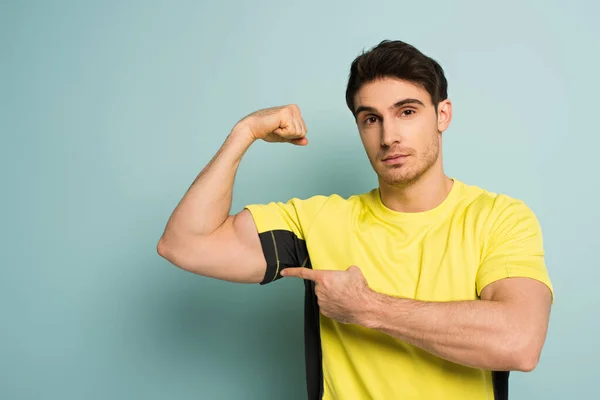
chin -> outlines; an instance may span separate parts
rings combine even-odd
[[[419,160],[410,160],[413,161],[421,161],[419,162],[413,162],[402,165],[391,167],[384,165],[378,165],[374,168],[380,181],[391,186],[405,187],[419,180],[426,172],[432,168],[435,163],[437,156],[437,152],[430,157]]]
[[[409,173],[405,173],[398,171],[386,171],[382,173],[378,173],[379,178],[388,185],[393,186],[406,186],[411,183],[417,180],[420,175],[417,173]]]
[[[390,186],[407,186],[416,181],[426,172],[428,168],[423,168],[419,169],[412,166],[404,165],[404,166],[393,168],[383,168],[379,170],[376,170],[379,180]]]

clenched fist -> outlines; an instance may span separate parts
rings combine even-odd
[[[296,104],[281,106],[258,110],[247,116],[238,122],[237,126],[248,131],[254,140],[261,139],[268,142],[286,142],[303,146],[309,143],[306,137],[307,129],[299,108]]]

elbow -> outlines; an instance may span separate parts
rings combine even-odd
[[[169,244],[167,240],[166,241],[164,237],[165,236],[161,237],[157,244],[156,249],[158,255],[167,260],[172,262],[173,256],[172,246]]]
[[[169,258],[169,252],[167,244],[164,238],[165,237],[161,237],[156,246],[156,252],[157,252],[159,256],[168,260]]]
[[[515,362],[515,366],[514,370],[522,372],[531,372],[537,367],[539,360],[539,353],[534,352],[530,352],[517,356]]]
[[[158,255],[164,258],[166,258],[166,254],[167,250],[164,238],[162,236],[159,241],[156,248]]]
[[[199,254],[203,253],[205,246],[202,241],[196,241],[195,237],[192,241],[186,239],[182,240],[182,238],[176,237],[166,237],[161,237],[156,246],[156,250],[159,256],[160,256],[174,266],[186,271],[194,273],[198,273],[202,268],[199,264]]]
[[[541,344],[537,343],[537,340],[521,340],[521,345],[514,348],[509,356],[511,363],[511,370],[522,372],[532,372],[537,366],[540,358],[542,346]]]

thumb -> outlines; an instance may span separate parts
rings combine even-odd
[[[348,272],[354,275],[358,275],[363,276],[361,269],[357,266],[355,265],[351,265],[347,270]]]
[[[304,138],[294,139],[291,140],[291,143],[296,145],[303,146],[304,146],[308,144],[308,140],[305,136]]]
[[[368,287],[368,283],[367,280],[363,274],[361,269],[357,266],[356,265],[352,265],[347,269],[347,273],[351,274],[351,279],[355,281],[356,282],[361,282],[361,284]]]

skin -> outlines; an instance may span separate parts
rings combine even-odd
[[[452,181],[443,173],[441,133],[448,128],[452,117],[452,105],[449,99],[439,103],[437,113],[427,91],[413,84],[395,79],[387,78],[368,83],[362,86],[355,96],[356,121],[361,140],[373,169],[377,173],[382,200],[387,207],[393,210],[405,212],[416,212],[432,209],[443,201],[452,187]],[[396,153],[409,155],[397,164],[390,165],[383,162],[384,158]],[[393,105],[408,99],[417,100],[400,106]]]
[[[507,278],[494,282],[483,289],[480,300],[451,302],[426,302],[383,295],[370,289],[359,267],[351,266],[345,271],[288,268],[282,271],[282,276],[295,277],[314,281],[321,314],[343,323],[356,324],[381,331],[419,347],[442,358],[464,365],[482,369],[532,371],[537,365],[546,336],[552,299],[549,288],[541,282],[527,278]],[[372,166],[378,176],[382,201],[390,209],[402,212],[417,212],[432,209],[443,201],[452,187],[452,180],[444,174],[442,163],[442,134],[449,126],[452,116],[452,106],[449,100],[440,101],[436,110],[427,91],[409,82],[387,78],[365,84],[355,96],[356,121],[365,150]],[[401,160],[391,165],[382,161],[391,154],[406,154]],[[397,103],[407,99],[415,99],[398,107]]]
[[[231,216],[232,193],[235,176],[244,155],[253,143],[260,140],[271,143],[284,143],[302,147],[308,144],[306,125],[298,106],[292,104],[258,110],[241,119],[233,128],[220,149],[195,179],[171,215],[157,245],[158,254],[179,268],[203,276],[232,282],[247,283],[260,283],[265,274],[266,264],[254,219],[247,209]]]
[[[351,266],[345,271],[287,268],[281,275],[313,280],[322,314],[341,322],[357,324],[394,336],[450,361],[482,369],[531,371],[537,364],[547,329],[551,300],[550,291],[543,283],[525,278],[508,278],[493,283],[482,289],[481,300],[471,301],[434,303],[385,296],[370,289],[358,266]],[[258,283],[265,276],[266,264],[253,218],[247,210],[230,216],[233,182],[243,155],[255,141],[282,142],[300,146],[308,145],[306,125],[297,105],[288,105],[255,111],[238,122],[214,157],[196,178],[173,212],[157,245],[158,253],[173,264],[195,274],[233,282]],[[389,209],[404,212],[418,212],[433,208],[443,201],[452,187],[452,181],[442,172],[441,135],[451,122],[452,108],[449,100],[441,101],[435,109],[427,92],[412,84],[392,79],[382,79],[363,85],[355,97],[356,121],[366,153],[378,177],[382,200]],[[393,164],[385,163],[383,159],[394,153],[407,154],[400,162]],[[411,98],[421,102],[391,108],[396,102]],[[361,112],[360,107],[371,107]]]

